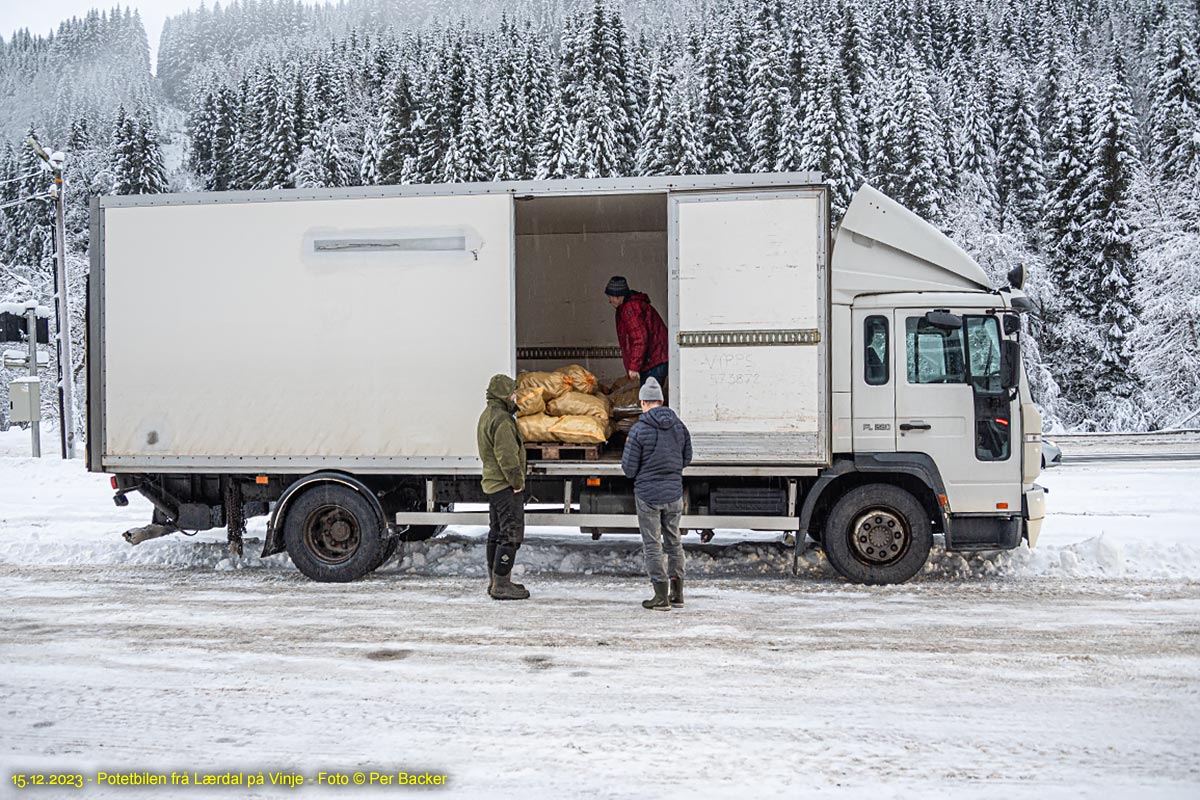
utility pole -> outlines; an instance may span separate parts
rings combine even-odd
[[[51,172],[54,182],[51,192],[55,201],[55,236],[56,250],[55,273],[55,305],[57,328],[58,392],[60,419],[62,455],[64,459],[73,459],[75,454],[75,440],[72,361],[65,242],[65,203],[62,170],[65,155],[60,152],[48,153],[32,135],[26,141]]]

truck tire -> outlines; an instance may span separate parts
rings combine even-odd
[[[374,507],[353,488],[337,484],[317,484],[293,500],[284,524],[284,540],[287,552],[301,573],[313,580],[321,582],[349,582],[362,577],[382,565],[385,544],[383,526]]]
[[[392,536],[385,540],[383,545],[380,550],[379,563],[372,568],[371,573],[384,566],[390,560],[397,550],[401,540],[400,536]]]
[[[932,531],[928,513],[914,496],[903,489],[888,484],[868,484],[851,490],[835,504],[826,522],[822,545],[829,563],[850,582],[874,585],[903,583],[915,575],[925,565],[932,543]]]

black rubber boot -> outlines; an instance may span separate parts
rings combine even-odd
[[[502,600],[519,600],[528,599],[530,594],[523,585],[511,582],[510,575],[514,565],[517,547],[510,545],[502,545],[497,548],[489,594],[493,599]]]
[[[669,587],[669,603],[674,608],[680,608],[684,607],[683,589],[683,578],[670,578]]]
[[[669,584],[666,582],[655,582],[652,584],[654,592],[654,597],[642,602],[643,607],[647,609],[654,610],[668,611],[672,608],[668,598]]]

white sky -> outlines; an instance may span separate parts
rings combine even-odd
[[[108,11],[116,5],[133,7],[139,11],[146,29],[150,44],[152,70],[155,65],[158,41],[166,17],[177,14],[186,9],[199,7],[201,0],[0,0],[0,34],[7,40],[14,30],[28,27],[32,33],[45,35],[56,29],[60,22],[73,16],[83,17],[92,7]],[[212,6],[212,0],[207,0],[206,4]]]

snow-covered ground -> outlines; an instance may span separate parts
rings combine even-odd
[[[26,433],[0,433],[0,796],[15,794],[8,775],[23,770],[295,769],[311,779],[321,770],[429,770],[448,774],[451,797],[931,796],[956,797],[1196,796],[1200,788],[1200,531],[1187,505],[1200,486],[1200,461],[1069,465],[1044,473],[1051,513],[1037,549],[970,557],[936,553],[925,573],[903,587],[863,588],[836,579],[816,551],[804,556],[799,577],[790,576],[791,551],[769,537],[724,533],[717,547],[691,547],[688,608],[662,615],[639,609],[646,587],[633,537],[591,539],[563,531],[532,535],[521,556],[532,602],[499,604],[484,596],[479,530],[466,528],[415,546],[367,580],[346,586],[304,581],[284,557],[230,559],[219,534],[161,539],[130,548],[118,533],[148,520],[148,506],[136,498],[126,510],[113,507],[106,479],[55,458],[28,460]],[[269,788],[239,790],[227,796],[265,797],[295,794]],[[195,794],[169,788],[137,792],[148,797]],[[83,796],[130,796],[91,787]],[[309,786],[306,797],[342,791]]]

